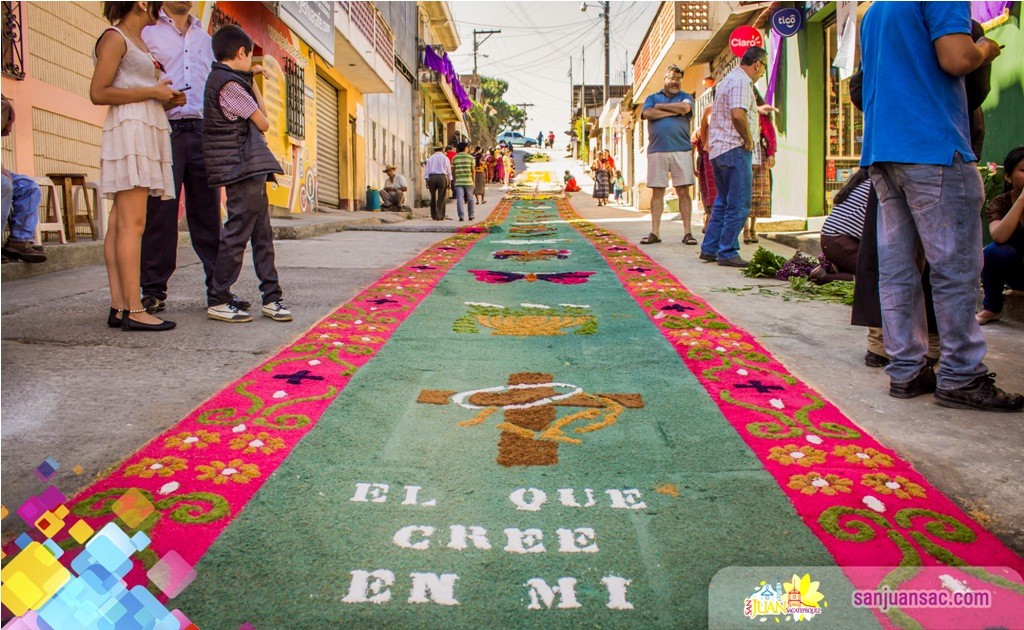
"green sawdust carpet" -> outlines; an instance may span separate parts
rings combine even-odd
[[[701,627],[707,624],[708,584],[719,569],[732,565],[832,565],[831,555],[801,520],[786,497],[593,246],[569,224],[559,221],[555,202],[516,201],[501,231],[487,235],[448,273],[371,362],[358,371],[347,388],[199,562],[197,579],[174,603],[201,628],[236,628],[247,621],[257,628],[397,627]],[[873,617],[846,612],[846,622],[872,625]],[[832,583],[828,597],[841,599],[847,586]]]

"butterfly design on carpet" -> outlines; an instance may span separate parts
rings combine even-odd
[[[476,269],[468,271],[476,276],[477,281],[495,284],[505,284],[521,280],[531,282],[542,281],[565,285],[580,284],[586,283],[595,272],[587,271],[544,273],[519,273]]]

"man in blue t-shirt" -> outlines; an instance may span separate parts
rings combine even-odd
[[[983,186],[970,143],[964,76],[999,56],[999,46],[985,37],[972,42],[969,2],[877,2],[866,12],[861,29],[865,133],[861,165],[868,168],[879,199],[878,228],[878,265],[885,348],[892,358],[886,370],[891,379],[889,395],[906,399],[933,392],[938,403],[949,407],[997,411],[1018,411],[1024,408],[1024,397],[999,390],[983,362],[987,347],[974,315],[982,263],[980,209],[984,199]],[[937,378],[926,362],[927,329],[922,286],[917,257],[921,247],[930,269],[941,354]]]
[[[691,95],[681,90],[680,84],[684,72],[676,65],[669,65],[664,78],[663,90],[649,96],[644,102],[641,118],[648,121],[649,131],[647,185],[652,191],[651,206],[652,232],[640,242],[650,244],[661,242],[659,233],[665,192],[670,176],[679,200],[679,208],[684,226],[683,243],[694,246],[697,242],[691,234],[691,215],[692,205],[689,188],[694,182],[692,147],[690,138],[693,100]]]

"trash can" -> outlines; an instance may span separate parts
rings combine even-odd
[[[367,188],[366,193],[365,210],[379,211],[381,207],[381,202],[380,191],[372,188]]]

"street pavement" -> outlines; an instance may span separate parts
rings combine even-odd
[[[161,314],[178,322],[177,330],[161,334],[126,333],[104,326],[108,304],[106,274],[101,264],[3,283],[0,322],[2,378],[2,502],[11,510],[44,487],[32,472],[48,456],[61,463],[53,483],[70,496],[186,415],[191,409],[292,341],[313,324],[394,267],[448,235],[428,230],[456,228],[460,223],[417,218],[394,226],[377,226],[276,243],[278,265],[287,305],[296,314],[294,323],[278,323],[259,316],[250,324],[224,324],[206,319],[201,266],[189,247],[179,249],[180,267],[171,281],[168,312]],[[929,395],[904,402],[887,396],[888,380],[883,371],[864,367],[865,330],[849,326],[849,306],[725,290],[758,285],[783,294],[785,283],[744,278],[737,270],[699,262],[697,247],[683,245],[681,223],[670,220],[662,225],[662,243],[644,250],[726,318],[754,334],[793,374],[816,389],[874,436],[912,463],[934,484],[1019,553],[1024,553],[1024,505],[1018,472],[1024,468],[1024,418],[1019,414],[988,414],[939,407]],[[1024,389],[1024,358],[1019,350],[1024,324],[1004,323],[984,327],[989,346],[988,365],[1005,388]],[[585,217],[636,242],[649,231],[649,216],[626,207],[601,207],[586,192],[572,195],[572,204]],[[547,151],[553,161],[529,165],[534,169],[574,173],[586,190],[590,181],[579,163],[564,158],[562,151]],[[257,303],[257,281],[247,261],[235,292]],[[477,221],[484,219],[495,206],[501,191],[492,185],[486,205],[477,209]],[[761,245],[788,257],[794,250],[763,238]],[[4,519],[4,541],[18,531],[13,519]],[[744,246],[742,255],[749,258],[756,246]],[[71,469],[78,464],[85,470],[79,476]]]

